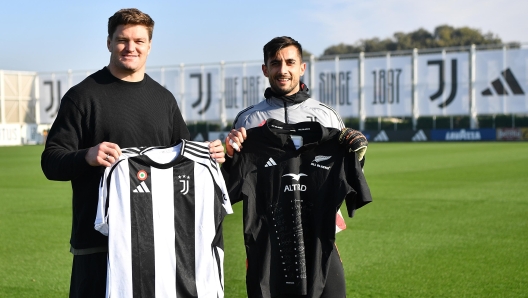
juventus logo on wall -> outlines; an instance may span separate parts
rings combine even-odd
[[[503,78],[513,94],[514,95],[524,95],[524,92],[510,68],[505,69],[507,70],[501,72]],[[491,82],[492,87],[497,95],[510,95],[499,77],[495,80]],[[492,96],[493,94],[489,87],[480,93],[484,96]]]
[[[50,105],[44,109],[48,113],[49,113],[50,117],[53,118],[57,115],[59,110],[61,97],[62,96],[61,89],[61,81],[58,80],[56,83],[57,83],[57,87],[58,101],[55,110],[51,111],[54,105],[54,100],[55,102],[54,95],[54,81],[49,80],[42,83],[45,85],[49,85],[50,87]]]
[[[190,176],[188,176],[182,175],[184,176],[179,176],[177,177],[181,180],[178,181],[182,183],[182,190],[179,191],[184,195],[186,195],[188,193],[189,189],[189,184]]]
[[[445,102],[439,103],[437,107],[444,108],[451,104],[455,97],[457,92],[457,60],[452,58],[451,63],[451,91],[448,97]],[[439,87],[438,91],[430,96],[430,100],[433,101],[442,96],[445,87],[444,68],[444,60],[431,60],[426,63],[429,65],[439,65]]]
[[[203,97],[202,78],[202,74],[200,73],[192,73],[194,74],[190,74],[190,78],[197,78],[198,80],[198,100],[192,104],[192,107],[195,108],[199,107],[201,105]],[[198,111],[198,114],[202,115],[204,113],[208,110],[211,102],[212,94],[211,77],[211,73],[207,73],[207,90],[206,101],[205,105],[202,109]]]

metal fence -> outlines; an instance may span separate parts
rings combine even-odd
[[[513,126],[523,121],[528,112],[528,50],[524,45],[513,48],[503,45],[489,46],[473,46],[376,53],[362,53],[350,55],[314,57],[306,57],[307,68],[302,80],[309,86],[312,97],[332,107],[349,123],[361,129],[390,126],[396,129],[416,129],[424,125],[435,127],[447,121],[452,128],[460,124],[470,128],[478,128],[482,120],[486,123],[507,117]],[[189,123],[203,122],[214,123],[224,127],[243,109],[262,100],[264,91],[270,85],[261,70],[261,60],[244,62],[218,63],[149,67],[146,72],[175,95],[185,120]],[[69,88],[78,83],[95,71],[70,71],[47,73],[0,71],[0,124],[31,123],[48,125],[52,123],[59,107],[60,99]]]

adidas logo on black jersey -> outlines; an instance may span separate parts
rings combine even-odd
[[[270,157],[265,166],[266,167],[276,166],[277,165],[275,161],[274,162],[273,158]]]

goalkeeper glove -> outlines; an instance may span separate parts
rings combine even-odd
[[[349,152],[355,152],[357,156],[360,161],[363,159],[367,149],[368,142],[365,136],[359,131],[353,129],[347,128],[343,128],[339,137],[339,143],[345,145]]]

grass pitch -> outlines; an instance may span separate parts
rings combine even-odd
[[[371,143],[368,150],[365,173],[375,201],[359,210],[353,219],[346,218],[348,229],[337,235],[337,243],[345,267],[348,297],[528,297],[528,147],[527,142],[480,143]],[[0,147],[0,289],[0,297],[68,297],[71,258],[69,251],[69,238],[71,222],[71,192],[69,183],[47,181],[40,169],[40,156],[43,146],[26,146],[22,147]],[[227,217],[224,224],[225,251],[225,297],[230,298],[245,297],[245,256],[242,233],[242,204],[234,205],[235,214]]]

